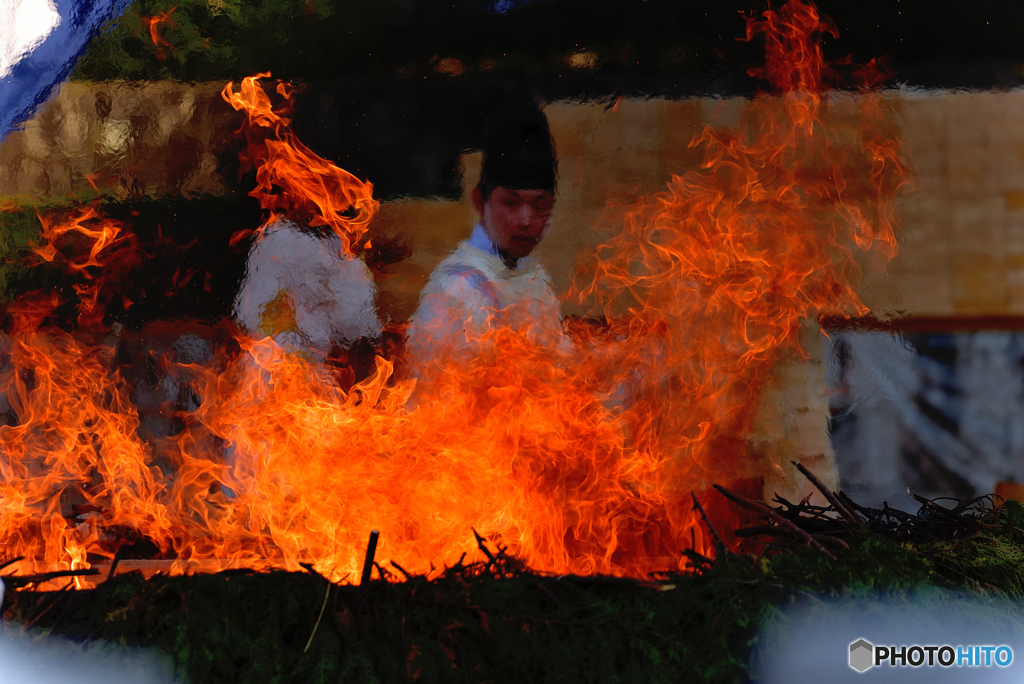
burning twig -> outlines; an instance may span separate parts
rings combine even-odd
[[[713,566],[714,560],[692,549],[684,549],[680,552],[693,563],[695,567],[700,568],[701,565]]]
[[[740,558],[750,565],[751,561],[749,559],[733,552],[725,543],[723,539],[708,517],[703,507],[700,503],[695,494],[691,491],[691,496],[694,502],[695,510],[697,510],[715,538],[718,546],[723,549],[725,553],[733,557]]]
[[[850,522],[859,525],[861,521],[857,518],[853,512],[846,508],[834,493],[827,487],[812,473],[805,467],[797,461],[790,461],[823,495],[844,518]]]
[[[7,567],[22,560],[24,560],[24,556],[18,556],[0,563],[0,571]]]
[[[371,530],[368,543],[360,584],[367,584],[370,580],[374,564],[374,560],[379,534],[379,530]]]
[[[836,493],[837,498],[849,509],[860,513],[869,518],[869,510],[854,501],[846,494],[840,491]]]
[[[123,545],[120,545],[116,551],[107,575],[106,581],[109,581],[115,574],[122,555]]]
[[[850,550],[850,546],[843,540],[830,535],[818,534],[810,534],[811,538],[823,543],[828,543],[846,550]]]
[[[916,501],[924,506],[927,511],[937,513],[943,517],[950,520],[956,520],[960,517],[951,511],[951,510],[937,504],[933,501],[913,493],[908,487],[907,491],[908,495]]]
[[[727,498],[743,507],[766,515],[781,526],[794,532],[810,544],[817,548],[831,560],[836,560],[835,556],[820,543],[791,521],[778,514],[775,510],[765,504],[748,499],[732,492],[717,484],[713,484],[715,488]]]
[[[760,535],[783,536],[787,535],[795,537],[792,530],[770,525],[766,525],[740,529],[734,533],[739,537],[751,537]],[[834,536],[826,534],[809,533],[810,537],[823,543],[828,543],[847,550],[850,548],[846,542]]]
[[[8,587],[12,588],[21,587],[29,584],[36,583],[36,584],[59,578],[95,575],[99,574],[99,570],[92,568],[86,569],[60,571],[22,576],[14,576],[8,575],[1,578]]]
[[[723,494],[740,505],[766,515],[777,524],[754,526],[736,530],[737,537],[746,538],[764,535],[777,537],[783,544],[765,543],[770,547],[781,546],[798,539],[812,543],[818,542],[845,549],[850,548],[848,543],[835,535],[849,535],[857,531],[869,531],[908,540],[916,541],[960,538],[975,532],[981,524],[978,517],[984,512],[982,502],[991,501],[990,495],[962,501],[958,500],[955,508],[949,509],[932,500],[908,492],[922,507],[917,515],[892,508],[885,502],[880,510],[859,505],[842,492],[833,492],[799,464],[793,463],[830,502],[830,506],[818,506],[803,502],[794,504],[776,495],[774,500],[785,508],[771,508],[762,503],[746,499],[715,485]]]
[[[403,567],[393,560],[388,562],[401,573],[404,577],[408,581],[412,579],[412,575],[407,571]]]
[[[476,539],[479,549],[485,554],[489,561],[489,565],[495,563],[496,559],[493,553],[488,548],[484,542],[483,538],[475,529],[471,528]]]
[[[970,507],[974,506],[986,500],[994,509],[995,505],[995,494],[985,494],[971,499],[963,500],[952,499],[953,501],[957,501],[957,505],[951,510],[952,513],[959,516]],[[938,499],[932,500],[937,501]]]
[[[691,495],[694,505],[694,510],[697,510],[715,538],[718,544],[724,547],[726,546],[722,538],[708,518],[704,509],[695,495],[692,491]]]

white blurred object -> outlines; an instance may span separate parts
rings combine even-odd
[[[908,487],[925,496],[975,496],[992,492],[998,481],[1024,481],[1024,423],[1019,419],[1024,411],[1024,338],[1017,332],[995,331],[926,336],[923,356],[904,339],[891,333],[860,331],[831,335],[832,352],[826,355],[833,419],[833,443],[837,451],[844,489],[862,504],[877,506],[887,500],[889,505],[915,511],[918,505],[905,495]]]
[[[374,306],[376,289],[370,271],[362,260],[341,258],[341,242],[334,234],[316,234],[288,221],[279,221],[264,230],[251,249],[244,278],[234,308],[235,319],[250,334],[260,338],[270,336],[285,348],[309,350],[325,356],[333,344],[348,345],[363,337],[378,337],[382,329]]]
[[[0,0],[0,78],[6,77],[17,63],[28,53],[35,49],[60,23],[60,16],[52,0]]]
[[[849,666],[849,646],[860,639],[882,646],[943,645],[957,646],[984,645],[1006,645],[1013,649],[1013,660],[1017,660],[1024,644],[1024,613],[1018,601],[950,591],[934,587],[920,592],[895,592],[891,595],[856,593],[839,599],[795,597],[793,602],[773,613],[762,622],[752,649],[749,667],[750,681],[756,684],[782,684],[827,682],[831,684],[931,684],[947,682],[979,684],[1021,682],[1019,663],[1014,662],[1008,667],[891,666],[884,664],[859,673]]]
[[[65,682],[80,684],[161,684],[175,681],[157,657],[150,653],[100,644],[80,645],[68,640],[52,636],[33,634],[13,625],[0,623],[0,684],[55,684]]]

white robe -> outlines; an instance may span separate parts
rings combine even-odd
[[[285,348],[306,350],[325,355],[333,344],[349,345],[361,337],[378,337],[382,331],[373,302],[376,290],[370,271],[361,259],[344,259],[340,254],[341,242],[334,234],[317,235],[287,221],[280,221],[264,229],[251,249],[244,278],[234,306],[234,315],[240,326],[249,334],[259,338],[270,336]]]
[[[374,305],[376,288],[370,271],[362,260],[342,258],[340,238],[332,234],[316,234],[288,221],[279,221],[264,229],[251,249],[244,278],[234,304],[234,315],[238,324],[247,334],[259,339],[270,337],[287,352],[307,355],[317,361],[325,361],[332,345],[349,346],[361,337],[378,337],[382,331]],[[236,467],[240,458],[251,459],[262,457],[259,453],[239,454],[236,444],[229,437],[224,459],[227,465]],[[248,372],[260,374],[266,386],[270,384],[271,374],[260,368],[254,357],[248,357]],[[229,499],[234,499],[237,493],[230,487],[222,484],[222,490]],[[319,365],[313,364],[314,373],[324,373],[324,383],[331,379]]]
[[[479,223],[469,239],[464,241],[434,270],[421,294],[420,304],[408,325],[408,351],[413,373],[443,350],[456,353],[471,351],[496,326],[508,326],[534,343],[567,354],[572,351],[572,344],[563,330],[559,302],[550,284],[550,276],[537,261],[528,257],[520,259],[516,268],[510,269],[502,259]]]

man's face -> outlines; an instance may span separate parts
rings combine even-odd
[[[521,258],[529,255],[540,241],[549,223],[553,206],[554,198],[552,192],[545,190],[518,190],[497,186],[485,200],[480,189],[476,187],[473,192],[474,205],[481,216],[483,226],[491,239],[498,248],[515,258]]]

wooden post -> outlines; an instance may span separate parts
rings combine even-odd
[[[366,553],[364,563],[360,584],[364,585],[368,583],[370,579],[374,563],[375,553],[379,535],[379,530],[371,530]]]

